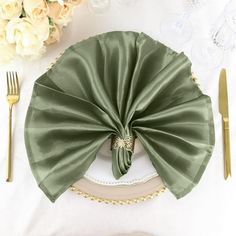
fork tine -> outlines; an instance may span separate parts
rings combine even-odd
[[[6,73],[7,79],[7,95],[11,94],[10,93],[10,81],[8,80],[10,80],[9,76],[9,72]]]
[[[10,84],[9,89],[9,93],[11,96],[12,92],[12,79],[11,72],[9,72],[9,84]]]
[[[14,72],[12,72],[12,76],[13,86],[13,94],[16,95],[16,80]]]
[[[16,94],[18,95],[20,92],[19,81],[17,72],[15,72],[16,84]]]
[[[19,81],[17,72],[11,72],[13,71],[9,72],[9,70],[6,74],[7,80],[7,95],[19,95],[20,92]]]
[[[13,88],[13,93],[15,96],[17,92],[16,89],[16,79],[15,74],[16,73],[12,72],[12,76]]]
[[[10,95],[13,94],[13,85],[12,78],[12,74],[13,73],[9,72],[10,80]]]
[[[15,74],[15,83],[16,95],[19,95],[20,93],[20,89],[18,76],[17,72],[13,73]]]
[[[10,95],[14,94],[13,93],[13,87],[12,74],[13,73],[9,72],[10,82]]]

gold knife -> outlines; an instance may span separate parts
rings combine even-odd
[[[231,177],[231,166],[230,147],[230,141],[229,122],[228,102],[227,82],[226,70],[224,69],[222,69],[220,73],[219,84],[219,110],[222,116],[223,136],[224,143],[223,141],[224,147],[224,178],[227,179],[230,175]]]

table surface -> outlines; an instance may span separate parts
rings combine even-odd
[[[33,83],[41,74],[45,72],[49,64],[54,61],[57,56],[72,44],[99,33],[116,30],[130,30],[147,33],[154,38],[170,46],[177,51],[183,51],[191,58],[192,44],[200,38],[207,38],[210,28],[221,12],[227,1],[218,0],[211,1],[205,6],[193,12],[189,19],[192,25],[193,34],[191,39],[183,46],[175,45],[175,39],[165,39],[160,31],[160,22],[171,13],[182,13],[184,9],[184,1],[163,0],[139,0],[137,5],[133,7],[122,7],[113,0],[110,10],[102,15],[97,15],[90,12],[84,2],[75,12],[73,20],[65,30],[61,42],[48,48],[47,53],[43,58],[37,61],[29,62],[17,61],[9,65],[0,67],[0,128],[1,132],[0,141],[0,235],[9,236],[52,236],[56,235],[69,236],[108,236],[120,233],[126,233],[134,231],[143,231],[158,236],[231,236],[236,235],[235,221],[236,205],[236,147],[234,143],[236,139],[236,109],[232,102],[236,99],[235,89],[236,85],[236,55],[234,51],[226,54],[224,59],[219,67],[213,69],[199,64],[192,59],[193,70],[197,76],[201,89],[212,98],[216,136],[216,143],[213,155],[205,172],[200,182],[191,193],[178,201],[169,191],[152,200],[133,205],[115,206],[94,202],[79,196],[69,191],[65,193],[53,204],[49,201],[38,187],[29,167],[23,137],[25,116],[32,92]],[[14,183],[5,183],[5,165],[7,153],[8,111],[5,95],[6,88],[5,83],[5,71],[11,69],[18,70],[22,79],[21,84],[21,99],[14,111]],[[226,182],[223,177],[223,158],[221,117],[218,111],[218,76],[221,67],[226,67],[228,74],[228,82],[230,102],[230,117],[232,164],[233,177]]]

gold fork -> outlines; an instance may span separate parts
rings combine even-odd
[[[20,97],[20,90],[18,77],[17,72],[8,72],[6,73],[7,81],[7,100],[9,104],[9,137],[8,150],[7,169],[7,175],[6,180],[7,182],[11,182],[12,180],[12,111],[13,105],[17,103],[19,101]]]

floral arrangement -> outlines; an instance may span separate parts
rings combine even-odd
[[[69,23],[74,9],[82,0],[8,0],[0,0],[0,64],[7,63],[17,56],[28,59],[35,59],[40,57],[46,50],[46,45],[54,43],[59,41],[62,33],[62,29]]]

